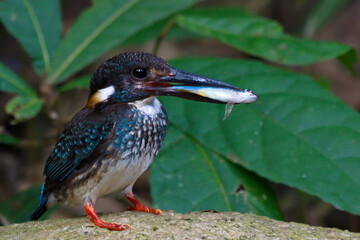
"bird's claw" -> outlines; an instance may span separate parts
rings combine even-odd
[[[127,224],[123,224],[109,223],[105,222],[98,216],[93,207],[91,203],[86,203],[85,205],[85,209],[88,214],[89,219],[96,225],[100,227],[112,230],[120,231],[130,229],[132,228]]]
[[[130,192],[126,194],[126,198],[135,205],[133,206],[135,207],[128,207],[127,210],[130,211],[140,211],[150,213],[152,213],[156,215],[163,215],[163,213],[160,209],[156,209],[150,208],[144,205],[136,199],[134,195]]]
[[[111,230],[120,231],[130,229],[132,228],[127,224],[123,224],[109,223],[93,219],[94,218],[90,217],[90,220],[98,226],[104,228]]]
[[[143,212],[150,213],[157,215],[163,215],[163,212],[159,209],[155,209],[147,207],[143,205],[138,205],[134,207],[128,207],[127,210],[130,211],[139,211]]]

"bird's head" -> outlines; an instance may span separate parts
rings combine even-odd
[[[132,102],[154,96],[164,95],[180,97],[198,101],[221,103],[233,102],[234,104],[242,102],[247,103],[257,100],[257,96],[249,90],[243,90],[223,82],[184,71],[173,68],[165,61],[150,53],[138,52],[126,52],[115,56],[101,64],[92,77],[90,84],[90,93],[87,108],[94,108],[97,104],[102,103],[107,104],[117,102]],[[236,98],[235,101],[231,101],[232,96]]]

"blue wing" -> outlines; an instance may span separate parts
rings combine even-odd
[[[62,181],[83,161],[87,159],[100,143],[102,141],[108,136],[113,126],[112,114],[105,115],[101,114],[85,108],[78,112],[66,127],[64,131],[61,135],[46,163],[44,171],[47,182]]]

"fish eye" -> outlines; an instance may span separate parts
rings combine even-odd
[[[142,68],[137,68],[133,70],[133,76],[139,79],[142,79],[146,77],[147,76],[147,72],[146,69]]]

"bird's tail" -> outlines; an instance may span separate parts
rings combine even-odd
[[[47,210],[47,206],[46,205],[47,201],[46,201],[42,203],[41,203],[38,207],[29,218],[30,221],[31,219],[31,221],[39,219]]]
[[[39,219],[47,210],[47,204],[49,193],[50,192],[45,192],[44,194],[44,186],[43,184],[40,198],[40,202],[38,207],[32,214],[29,218],[31,221]]]

